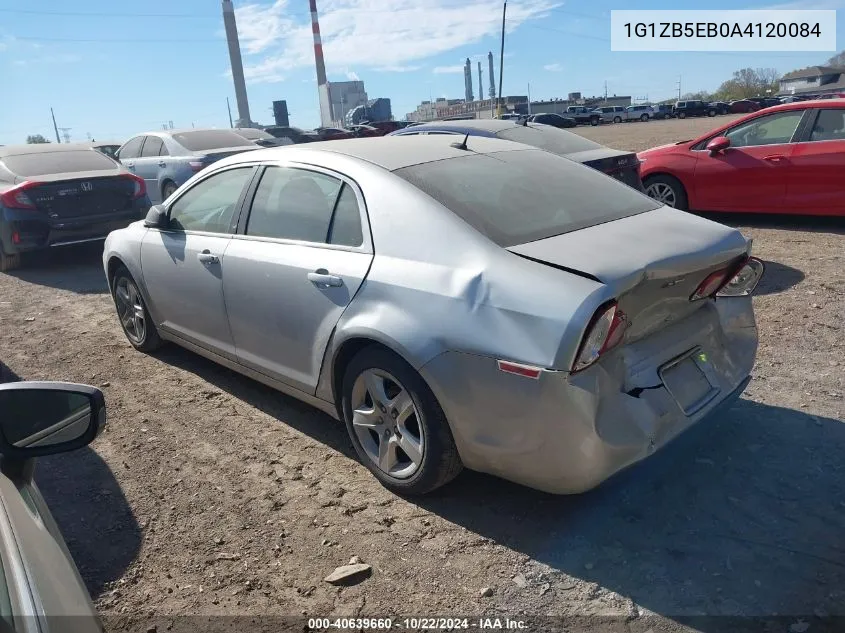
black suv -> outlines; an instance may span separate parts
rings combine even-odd
[[[712,117],[716,115],[716,109],[711,105],[701,100],[688,100],[677,102],[674,108],[675,117],[682,119],[691,116],[708,116]]]

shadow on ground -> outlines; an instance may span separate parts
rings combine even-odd
[[[481,474],[465,471],[456,481],[431,496],[414,500],[420,507],[563,572],[635,600],[642,607],[669,618],[704,614],[735,616],[845,614],[845,434],[845,423],[743,399],[690,430],[650,459],[626,471],[590,493],[569,497],[551,496]],[[159,353],[159,359],[191,372],[354,460],[355,456],[343,425],[306,405],[186,351],[173,347]],[[725,619],[710,618],[695,622],[702,632],[724,630]],[[554,600],[566,599],[563,591]]]
[[[729,213],[714,213],[697,214],[717,222],[732,226],[815,232],[845,234],[845,224],[841,217],[823,216],[808,216],[777,214]]]
[[[5,273],[29,283],[70,291],[81,294],[96,294],[107,293],[108,289],[102,263],[103,246],[101,242],[70,246],[39,252],[25,254],[22,268]]]
[[[756,296],[761,296],[783,292],[803,281],[805,277],[804,273],[800,270],[777,262],[764,260],[765,268],[764,274],[753,294]]]
[[[732,407],[695,427],[653,458],[621,474],[593,492],[574,497],[558,498],[535,492],[482,475],[467,473],[441,494],[421,501],[419,505],[471,530],[562,571],[633,599],[648,610],[669,617],[700,615],[810,615],[815,611],[842,614],[845,603],[845,482],[845,423],[741,399]],[[722,630],[719,617],[697,622],[702,631]]]
[[[139,553],[142,541],[142,532],[120,487],[109,467],[95,451],[87,447],[76,451],[39,459],[36,468],[36,481],[67,543],[69,550],[92,597],[96,600],[107,584],[121,578]]]

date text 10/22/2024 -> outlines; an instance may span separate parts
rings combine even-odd
[[[413,617],[409,618],[309,618],[307,624],[308,630],[315,631],[340,630],[370,630],[374,631],[395,629],[411,631],[440,630],[445,631],[468,630],[529,630],[529,624],[523,620],[514,619],[503,617],[447,618],[439,617]]]

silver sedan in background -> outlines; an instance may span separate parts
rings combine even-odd
[[[170,130],[143,134],[129,139],[116,151],[116,158],[133,173],[144,179],[149,197],[153,203],[159,203],[166,199],[182,184],[192,176],[216,161],[222,158],[246,151],[258,149],[256,144],[232,130],[222,129],[192,129],[183,130]]]
[[[399,493],[424,494],[450,481],[464,466],[554,493],[583,492],[649,454],[741,392],[748,381],[758,345],[750,295],[763,269],[750,255],[750,243],[737,230],[668,208],[614,179],[575,162],[529,146],[491,138],[430,135],[329,142],[255,151],[224,159],[192,179],[142,221],[109,235],[102,260],[121,324],[132,346],[149,353],[170,340],[343,419],[359,458],[386,487]]]

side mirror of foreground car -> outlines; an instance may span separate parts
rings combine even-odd
[[[165,229],[168,225],[168,218],[166,209],[161,205],[153,205],[148,211],[144,221],[144,227],[153,228]]]
[[[731,143],[730,139],[724,136],[720,136],[713,139],[707,144],[706,149],[713,155],[714,155],[723,151],[730,147]]]
[[[74,450],[89,444],[98,434],[105,425],[106,411],[103,393],[97,388],[81,384],[32,381],[0,384],[0,455],[4,461],[23,461],[31,458]]]

